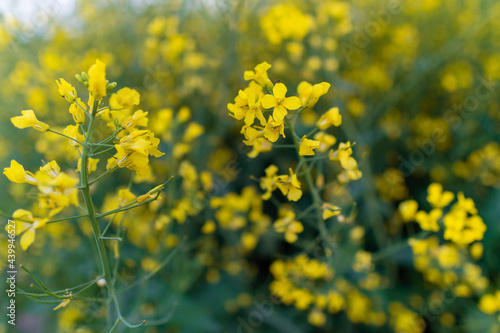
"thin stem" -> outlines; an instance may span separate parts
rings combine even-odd
[[[111,173],[118,168],[118,165],[117,165],[110,169],[109,169],[93,180],[89,182],[88,181],[88,186],[90,186],[92,185],[108,174]]]
[[[103,150],[102,150],[94,152],[90,155],[93,157],[104,153],[108,153],[107,152],[114,149],[115,148],[114,146]]]
[[[322,237],[324,241],[326,241],[331,248],[335,247],[334,243],[331,240],[327,229],[324,221],[322,218],[320,208],[322,204],[322,200],[312,178],[311,174],[304,157],[299,154],[300,148],[300,143],[298,137],[295,133],[294,126],[286,116],[284,119],[288,127],[293,139],[298,158],[308,186],[312,194],[313,200],[314,205],[316,209],[316,217],[318,228]]]
[[[155,269],[145,276],[140,279],[135,281],[120,290],[116,293],[121,294],[138,285],[150,279],[169,263],[185,242],[183,241],[174,249],[171,252],[165,259],[163,262],[158,265]]]
[[[83,146],[83,143],[80,142],[74,138],[71,137],[59,132],[53,130],[49,128],[47,131],[62,136],[71,140],[77,143],[82,146]]]
[[[100,263],[101,272],[105,280],[107,289],[107,308],[108,324],[111,324],[113,320],[113,313],[111,305],[111,301],[114,295],[114,290],[111,281],[111,275],[107,252],[104,242],[100,237],[101,234],[99,225],[97,220],[97,216],[90,192],[90,186],[88,176],[88,168],[87,168],[89,157],[90,145],[95,117],[99,102],[94,100],[94,102],[87,132],[87,136],[83,145],[80,170],[81,170],[81,190],[84,200],[89,220],[91,224]]]

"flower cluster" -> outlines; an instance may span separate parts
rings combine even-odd
[[[62,78],[56,81],[59,95],[70,103],[69,112],[75,124],[66,126],[61,132],[38,120],[33,110],[22,111],[22,115],[10,119],[16,128],[31,127],[42,132],[50,132],[65,139],[73,153],[67,157],[76,165],[74,169],[64,173],[55,159],[47,163],[34,173],[25,170],[23,166],[13,159],[8,167],[4,168],[4,173],[9,180],[15,183],[27,183],[38,188],[37,205],[33,207],[33,211],[22,209],[15,210],[10,217],[16,222],[17,231],[21,238],[21,246],[25,251],[34,243],[37,230],[54,223],[81,219],[85,217],[87,224],[82,229],[88,231],[95,241],[99,261],[100,277],[89,283],[71,289],[75,291],[75,295],[102,280],[101,286],[106,286],[106,295],[108,302],[117,308],[107,313],[110,321],[115,312],[120,314],[120,306],[116,299],[114,285],[118,272],[111,273],[105,240],[122,241],[121,237],[123,218],[117,229],[117,237],[105,236],[112,222],[101,231],[98,219],[112,215],[112,220],[125,211],[144,205],[157,199],[166,182],[157,186],[146,193],[136,197],[128,188],[118,191],[119,203],[118,207],[102,213],[97,213],[91,191],[93,185],[118,168],[128,168],[141,177],[149,173],[149,156],[159,157],[163,155],[158,149],[159,141],[150,130],[142,129],[148,125],[147,113],[140,110],[132,113],[133,107],[139,104],[139,93],[133,89],[125,88],[110,96],[109,106],[103,106],[103,100],[116,85],[106,80],[106,65],[98,59],[87,72],[76,75],[76,79],[87,87],[89,96],[86,104],[78,96],[76,88]],[[66,290],[66,295],[59,295],[47,289],[28,269],[23,269],[33,277],[43,292],[39,297],[54,297],[59,304],[54,310],[66,307],[75,296]],[[100,140],[95,140],[94,132],[100,121],[113,129],[112,135]],[[90,180],[90,174],[98,172],[100,157],[103,153],[111,156],[108,161],[106,170]],[[84,214],[65,217],[57,217],[63,210],[69,213],[70,207]],[[116,323],[123,322],[130,326],[123,318],[118,318]],[[115,260],[119,260],[118,251],[115,246]],[[79,191],[83,199],[79,199]]]
[[[443,213],[443,208],[447,207],[454,200],[455,196],[452,192],[444,191],[442,185],[438,183],[433,183],[428,188],[427,201],[433,208],[429,213],[422,210],[418,211],[418,205],[416,201],[412,200],[405,201],[400,204],[399,208],[401,215],[406,222],[415,220],[423,230],[438,232],[440,229],[438,222],[442,219],[444,226],[444,239],[449,240],[459,245],[468,245],[476,241],[482,240],[486,230],[486,226],[478,213],[473,200],[470,198],[466,198],[462,192],[458,193],[456,203],[452,205],[446,214]]]

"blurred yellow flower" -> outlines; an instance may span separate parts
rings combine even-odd
[[[20,116],[12,117],[11,120],[12,124],[16,127],[20,129],[25,129],[23,128],[31,127],[39,131],[44,132],[48,130],[49,129],[49,125],[38,120],[33,110],[23,110],[22,112],[21,110],[22,116]]]
[[[93,98],[98,101],[107,94],[107,84],[105,68],[106,66],[103,62],[97,59],[94,65],[92,65],[88,71],[89,80],[88,81],[89,84],[88,89],[90,93],[92,93]]]

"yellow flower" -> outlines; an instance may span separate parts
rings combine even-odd
[[[22,116],[12,117],[11,120],[14,126],[20,129],[25,129],[23,128],[31,127],[39,131],[44,132],[48,130],[49,129],[49,125],[38,120],[33,110],[23,110],[22,112],[21,110]]]
[[[333,108],[332,108],[322,115],[316,124],[318,128],[322,130],[326,129],[332,125],[337,127],[341,125],[342,121],[342,117],[339,112],[339,108],[335,107]]]
[[[337,206],[333,205],[329,203],[324,203],[322,206],[323,213],[322,216],[323,220],[326,220],[333,216],[339,215],[341,211],[341,208]]]
[[[82,102],[80,98],[77,98],[70,106],[69,111],[72,115],[75,122],[75,123],[80,124],[84,124],[85,122],[85,112],[86,108],[84,111],[85,106]]]
[[[437,222],[442,215],[442,210],[440,209],[434,209],[429,213],[424,212],[426,211],[418,211],[415,216],[415,218],[418,223],[423,230],[435,231],[439,231],[439,227],[437,223]]]
[[[191,142],[192,141],[204,133],[204,127],[198,123],[192,122],[190,123],[189,123],[184,133],[183,137],[183,141],[187,142]]]
[[[15,160],[11,160],[10,167],[6,167],[3,172],[6,176],[11,182],[20,183],[28,183],[34,185],[38,184],[34,174],[30,172],[26,172],[22,165]]]
[[[341,310],[343,309],[345,302],[344,298],[342,296],[339,292],[335,291],[330,291],[327,297],[329,303],[327,308],[328,312],[333,314],[337,313]]]
[[[293,4],[275,4],[266,15],[261,18],[260,23],[261,28],[269,42],[276,45],[280,44],[283,40],[290,39],[299,40],[303,38],[308,34],[312,27],[312,23],[310,17],[304,13]]]
[[[279,218],[273,225],[276,231],[280,233],[285,233],[285,240],[289,243],[294,243],[298,238],[297,234],[301,233],[304,230],[303,226],[300,222],[295,220],[296,215],[295,214],[290,206],[284,206],[284,208],[281,208],[279,212]]]
[[[357,271],[358,272],[364,272],[371,271],[374,267],[374,265],[372,261],[372,254],[369,252],[362,250],[360,250],[356,252],[356,253],[353,264],[352,263],[353,270]]]
[[[162,190],[164,186],[165,185],[161,184],[152,189],[145,194],[137,197],[137,201],[138,203],[142,203],[147,200],[155,197],[159,194],[157,193]]]
[[[418,209],[418,203],[414,200],[407,200],[405,201],[400,203],[398,209],[402,217],[405,222],[412,221],[415,217],[415,215]]]
[[[299,154],[301,156],[310,156],[315,155],[314,151],[312,150],[318,148],[320,145],[320,141],[312,140],[306,138],[306,135],[304,135],[301,140]]]
[[[153,133],[147,130],[137,130],[128,135],[121,138],[119,143],[114,145],[117,152],[114,157],[109,159],[107,167],[109,169],[117,165],[121,168],[125,167],[136,172],[140,176],[148,175],[149,154],[155,157],[159,157],[165,154],[157,149],[160,142],[158,138],[155,138]]]
[[[313,86],[309,83],[303,80],[297,87],[297,92],[301,101],[301,106],[310,108],[314,106],[317,102],[321,96],[327,93],[331,85],[329,83],[325,82],[320,83]]]
[[[326,321],[326,315],[319,309],[315,308],[309,313],[308,318],[308,322],[312,325],[319,327],[321,327],[325,325]]]
[[[285,137],[284,132],[284,122],[282,121],[280,122],[274,121],[272,117],[270,116],[266,125],[264,129],[264,137],[268,139],[268,140],[272,142],[276,142],[279,138],[280,134],[284,137]]]
[[[459,206],[455,205],[449,213],[445,215],[444,220],[445,230],[444,239],[451,240],[456,243],[463,245],[473,243],[471,242],[482,240],[487,227],[480,216],[476,215],[468,217],[467,212]]]
[[[337,139],[332,135],[328,134],[324,132],[319,132],[315,134],[314,139],[320,142],[318,149],[319,152],[325,152],[333,145],[337,142]]]
[[[77,125],[69,125],[63,130],[63,134],[69,137],[73,138],[73,140],[69,140],[70,144],[74,147],[79,146],[79,145],[76,141],[84,143],[85,138],[79,131],[79,126]]]
[[[54,160],[50,162],[41,167],[40,168],[40,172],[53,178],[55,178],[60,172],[60,168],[56,161]]]
[[[59,94],[63,97],[69,102],[73,102],[77,97],[77,94],[75,88],[70,84],[64,80],[65,79],[59,78],[60,82],[56,81],[59,90]]]
[[[334,151],[332,150],[329,154],[329,156],[330,160],[339,161],[343,164],[347,164],[349,158],[352,154],[352,147],[351,143],[348,140],[346,143],[340,142],[338,150]]]
[[[458,202],[453,206],[456,206],[456,208],[462,209],[467,212],[471,214],[477,214],[477,210],[474,203],[473,199],[469,198],[465,198],[463,192],[459,192],[457,196]]]
[[[480,298],[478,306],[481,311],[488,314],[492,314],[500,310],[500,297],[495,297],[495,295],[491,294],[485,294]]]
[[[441,184],[437,183],[431,183],[428,188],[428,192],[427,201],[434,207],[438,208],[442,208],[448,205],[454,199],[454,195],[452,192],[446,191],[443,192],[443,187]]]
[[[106,96],[107,89],[107,85],[106,74],[105,69],[106,65],[98,59],[97,59],[94,65],[91,66],[88,72],[89,80],[88,79],[89,84],[88,89],[90,93],[92,93],[93,98],[98,101],[103,97]]]
[[[123,121],[122,122],[121,127],[122,127],[129,130],[134,127],[138,126],[142,127],[146,127],[148,124],[148,117],[147,119],[148,112],[145,112],[141,110],[137,110],[139,111],[135,111],[133,115],[125,117]]]
[[[262,199],[267,200],[271,197],[272,192],[276,189],[276,183],[275,179],[277,175],[278,169],[278,167],[274,165],[270,165],[265,169],[266,177],[262,177],[260,181],[260,185],[262,189],[266,191],[262,196]]]
[[[121,89],[117,92],[112,94],[109,99],[109,106],[113,109],[126,109],[130,108],[135,105],[140,105],[140,94],[136,90],[126,87]]]
[[[425,255],[429,246],[429,244],[428,240],[424,239],[408,238],[408,242],[413,251],[414,255]]]
[[[243,140],[244,144],[248,146],[252,146],[253,147],[252,151],[248,154],[249,157],[254,158],[260,153],[270,151],[272,150],[272,143],[263,137],[263,131],[260,131],[252,127],[244,125],[241,131],[245,136],[246,140]]]
[[[283,121],[284,117],[288,114],[288,110],[295,110],[301,107],[301,103],[299,98],[295,96],[289,97],[285,97],[287,90],[286,86],[282,83],[277,83],[273,88],[273,95],[267,94],[262,98],[261,102],[262,106],[266,109],[274,108],[273,115],[273,119],[278,122]]]
[[[212,234],[217,228],[215,222],[212,220],[207,220],[203,226],[202,225],[201,232],[204,234]]]
[[[276,178],[277,183],[277,187],[279,188],[283,195],[287,196],[288,200],[293,201],[297,201],[302,197],[301,183],[299,182],[296,173],[295,175],[293,171],[290,167],[289,171],[290,175],[283,175]]]
[[[188,107],[184,106],[180,108],[178,113],[177,116],[177,120],[181,123],[183,123],[189,121],[191,118],[191,111]]]
[[[258,242],[258,238],[254,234],[249,232],[246,232],[242,234],[241,239],[241,243],[245,250],[249,251],[254,250]]]
[[[269,80],[267,72],[271,67],[270,63],[264,62],[262,63],[257,65],[254,69],[254,71],[245,71],[244,74],[244,79],[248,81],[249,80],[253,80],[263,87],[267,87],[266,86],[270,89],[272,86],[272,82]]]
[[[21,209],[17,209],[12,216],[14,220],[22,225],[21,231],[22,235],[20,240],[20,244],[23,250],[25,250],[34,242],[35,238],[35,230],[39,229],[45,226],[48,219],[46,218],[34,218],[32,213],[29,211]]]

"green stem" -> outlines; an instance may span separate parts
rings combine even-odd
[[[325,224],[324,220],[322,219],[321,212],[320,208],[323,202],[317,189],[316,188],[309,169],[308,168],[307,163],[304,157],[299,154],[300,148],[300,143],[298,137],[295,132],[294,127],[287,117],[284,118],[286,125],[287,125],[292,136],[295,147],[300,164],[306,180],[306,182],[312,194],[313,199],[313,203],[316,209],[316,218],[318,226],[319,231],[323,240],[327,242],[329,246],[333,249],[335,246],[331,239]]]
[[[118,165],[117,165],[110,169],[109,169],[93,180],[88,183],[89,186],[93,185],[94,183],[98,181],[105,176],[110,173],[111,173],[118,168]]]
[[[82,147],[82,153],[80,169],[81,171],[81,190],[82,194],[88,214],[87,215],[91,224],[95,242],[97,247],[101,273],[105,279],[107,290],[107,313],[108,323],[110,326],[114,319],[112,308],[112,301],[114,297],[114,289],[111,279],[111,275],[107,252],[105,245],[104,240],[100,238],[101,234],[100,228],[97,220],[97,216],[90,192],[90,186],[88,176],[88,168],[87,168],[89,157],[90,145],[95,117],[99,102],[98,101],[94,101],[93,107],[88,127],[86,139]]]
[[[71,137],[59,132],[52,130],[50,128],[46,131],[62,136],[71,140],[79,144],[79,145],[83,146],[83,143],[80,142],[74,138]]]

